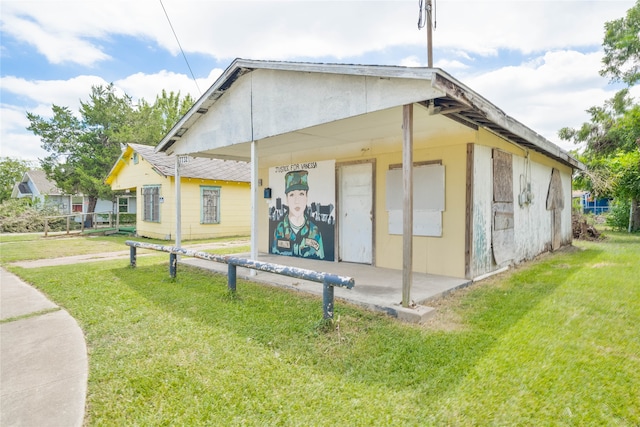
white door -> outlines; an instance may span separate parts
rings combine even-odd
[[[339,198],[338,202],[339,222],[339,260],[346,262],[372,264],[373,226],[373,163],[361,163],[360,164],[344,165],[339,167]]]

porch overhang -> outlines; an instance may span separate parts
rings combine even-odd
[[[403,104],[412,103],[421,104],[430,115],[438,114],[476,129],[482,127],[521,147],[542,153],[574,169],[584,169],[584,165],[545,138],[509,116],[487,100],[440,69],[382,66],[299,63],[236,59],[189,111],[170,131],[156,147],[156,151],[171,154],[188,154],[194,156],[247,161],[251,161],[251,140],[261,140],[261,155],[276,155],[302,149],[306,146],[331,146],[371,139],[397,138],[400,134],[398,126]],[[184,143],[191,129],[208,113],[225,105],[220,103],[226,93],[239,82],[241,77],[256,70],[262,70],[364,77],[382,79],[391,79],[395,82],[408,82],[422,92],[414,98],[402,97],[402,102],[379,109],[349,110],[338,112],[325,122],[319,121],[311,126],[302,126],[298,128],[274,128],[256,135],[253,119],[247,125],[252,129],[244,132],[216,133],[215,138],[224,142],[208,147],[198,146],[194,152],[192,145]],[[415,117],[415,135],[421,135],[421,125],[427,128],[429,121]],[[377,93],[376,96],[392,95],[394,85],[384,88],[388,93]]]

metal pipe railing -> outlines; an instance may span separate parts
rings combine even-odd
[[[177,255],[183,255],[205,260],[228,264],[228,289],[235,293],[236,287],[237,267],[242,267],[316,282],[323,283],[323,319],[332,319],[334,308],[334,287],[342,287],[350,289],[355,286],[355,280],[350,277],[300,268],[252,260],[238,257],[218,255],[170,246],[128,240],[124,243],[130,247],[130,265],[135,268],[137,256],[137,248],[166,252],[170,254],[169,270],[172,278],[177,276]]]

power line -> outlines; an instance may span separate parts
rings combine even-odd
[[[177,42],[180,50],[193,79],[197,89],[200,96],[202,95],[202,91],[200,89],[194,74],[187,58],[179,40],[165,7],[164,6],[162,0],[159,0],[170,27]]]

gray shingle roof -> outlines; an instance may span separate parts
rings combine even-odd
[[[195,178],[227,181],[246,182],[250,182],[251,170],[250,163],[238,161],[201,158],[188,156],[188,162],[181,165],[180,172],[181,177],[186,178]],[[167,155],[164,153],[156,153],[153,146],[130,143],[128,145],[161,173],[165,176],[175,176],[175,155]]]
[[[35,170],[30,170],[26,173],[34,184],[38,190],[40,194],[47,195],[61,195],[63,194],[56,186],[55,182],[48,180],[44,171],[33,169]]]

